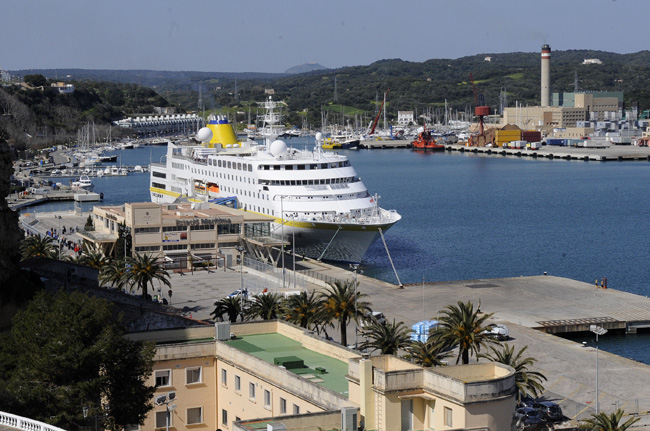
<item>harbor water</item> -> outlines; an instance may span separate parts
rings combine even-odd
[[[489,156],[466,153],[418,153],[403,149],[345,151],[370,192],[380,194],[380,207],[398,210],[403,219],[386,233],[386,241],[402,284],[441,281],[511,277],[547,274],[593,283],[607,276],[608,287],[644,296],[650,295],[650,267],[646,264],[650,250],[650,237],[647,226],[650,219],[650,162],[593,162]],[[149,201],[149,173],[132,173],[127,176],[94,178],[95,191],[104,193],[104,204],[121,204],[127,201]],[[645,349],[650,339],[645,333],[634,336],[600,337],[601,349],[650,364],[650,352]],[[360,265],[365,275],[397,283],[382,242],[378,240],[368,251]],[[159,161],[167,148],[154,146],[119,151],[122,165],[148,165],[150,160]],[[73,203],[50,203],[45,205],[23,209],[22,212],[72,210]],[[286,141],[291,146],[313,148],[313,138],[294,138]],[[83,204],[84,212],[95,204]]]

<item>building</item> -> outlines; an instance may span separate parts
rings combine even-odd
[[[398,125],[401,126],[407,126],[411,124],[414,124],[415,120],[413,111],[398,111]]]
[[[74,85],[69,83],[60,82],[56,82],[51,84],[51,87],[58,91],[61,94],[70,94],[74,93],[75,89]]]
[[[167,262],[167,268],[185,267],[192,262],[214,262],[222,260],[229,267],[239,252],[237,248],[241,240],[248,239],[259,244],[259,239],[270,235],[270,217],[207,203],[162,204],[147,202],[143,203],[127,203],[122,206],[95,206],[92,215],[95,231],[83,231],[79,233],[85,241],[99,248],[107,255],[113,254],[115,245],[119,236],[119,225],[124,224],[129,232],[133,253],[146,253],[157,256]]]
[[[179,133],[186,134],[192,134],[199,130],[204,124],[203,118],[195,114],[175,114],[171,115],[161,115],[153,116],[131,117],[113,122],[116,126],[132,130],[137,136],[151,136],[161,134]],[[157,108],[162,112],[172,108]]]
[[[10,73],[8,71],[0,69],[0,82],[11,82],[12,78]]]
[[[238,324],[217,323],[215,327],[205,327],[131,334],[131,338],[156,342],[157,346],[153,373],[148,382],[157,389],[154,399],[174,399],[175,409],[170,412],[170,429],[220,430],[224,431],[266,429],[269,424],[276,429],[298,430],[341,429],[342,419],[353,423],[349,429],[357,429],[358,424],[373,430],[420,429],[453,430],[461,429],[510,430],[514,413],[516,388],[513,368],[499,364],[489,363],[431,368],[424,368],[393,356],[363,356],[358,352],[320,338],[302,328],[280,321],[263,321]],[[167,419],[167,404],[160,402],[149,415],[142,428],[148,430],[165,428]]]

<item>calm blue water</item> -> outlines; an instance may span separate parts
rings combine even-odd
[[[645,296],[650,295],[650,238],[648,225],[650,221],[650,162],[594,162],[515,158],[457,153],[418,154],[406,149],[350,151],[346,152],[370,192],[379,194],[381,207],[398,210],[403,219],[385,234],[389,249],[402,283],[510,277],[546,273],[592,283],[597,278],[607,277],[609,287]],[[96,191],[104,192],[106,204],[121,204],[127,201],[149,201],[147,173],[122,177],[94,179]],[[650,364],[650,354],[645,347],[650,341],[650,333],[633,336],[607,336],[600,339],[601,349]],[[392,282],[396,281],[382,244],[379,240],[369,250],[361,265],[366,275]],[[158,161],[166,150],[163,146],[118,151],[123,165],[148,164],[149,160]],[[72,209],[71,203],[35,207],[38,211]],[[286,142],[301,148],[306,141],[295,139]],[[311,149],[313,140],[306,145]]]

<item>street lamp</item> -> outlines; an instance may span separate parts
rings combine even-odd
[[[245,249],[242,244],[237,244],[236,249],[239,252],[240,256],[240,291],[243,296],[244,289],[243,272],[243,257],[245,250]]]
[[[596,335],[596,414],[599,414],[599,390],[598,367],[598,339],[599,335],[603,335],[607,333],[607,329],[604,328],[598,325],[590,325],[590,331]]]
[[[350,267],[354,270],[355,278],[355,289],[354,293],[355,297],[355,319],[357,319],[357,323],[355,326],[355,349],[359,348],[358,347],[358,310],[357,297],[358,275],[359,269],[359,265],[358,263],[356,264],[350,264]]]
[[[154,401],[154,404],[160,406],[165,405],[166,409],[166,431],[169,431],[171,415],[171,413],[177,406],[171,403],[177,399],[175,392],[169,392],[168,394],[164,395],[157,396]]]

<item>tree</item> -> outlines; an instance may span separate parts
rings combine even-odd
[[[57,257],[58,251],[57,245],[54,244],[54,239],[49,236],[32,235],[24,239],[20,247],[22,258],[25,259],[33,257],[43,257],[55,259]]]
[[[114,258],[119,260],[131,255],[131,251],[132,243],[131,239],[130,230],[124,222],[118,225],[118,237],[115,246]]]
[[[287,298],[281,309],[281,314],[283,318],[291,323],[295,324],[307,329],[318,328],[325,319],[323,314],[322,301],[313,289],[310,293],[302,291],[297,295],[292,295]]]
[[[215,307],[214,311],[210,314],[216,319],[223,322],[223,314],[227,315],[230,322],[234,324],[239,316],[242,322],[244,318],[244,312],[241,299],[239,296],[229,296],[219,300],[214,303]]]
[[[401,321],[396,323],[394,318],[392,322],[381,323],[375,320],[363,329],[363,334],[368,340],[362,343],[359,347],[360,350],[370,349],[374,351],[379,350],[381,354],[396,355],[399,351],[407,346],[410,342],[410,336],[411,330]]]
[[[43,86],[47,84],[47,79],[41,74],[28,74],[23,77],[23,81],[28,84],[34,87],[38,87]]]
[[[283,298],[278,294],[269,293],[267,294],[254,295],[251,300],[245,313],[248,318],[253,319],[258,317],[264,320],[273,320],[278,318]]]
[[[125,260],[120,260],[118,261],[112,261],[106,265],[102,266],[99,273],[99,281],[119,290],[126,286],[128,273]]]
[[[502,346],[502,349],[497,349],[493,346],[489,346],[493,354],[480,354],[479,357],[510,366],[515,370],[515,379],[518,390],[518,403],[522,396],[529,395],[536,397],[544,391],[544,387],[542,382],[547,380],[545,376],[539,372],[529,370],[529,366],[533,366],[536,360],[530,357],[522,357],[527,349],[527,345],[516,353],[515,348],[507,343]]]
[[[446,306],[442,311],[442,315],[438,328],[430,335],[434,340],[438,340],[449,346],[458,346],[459,351],[456,364],[462,359],[462,364],[468,364],[470,352],[478,356],[480,348],[488,343],[497,342],[488,335],[492,325],[485,323],[493,314],[485,314],[479,317],[479,311],[474,309],[473,305],[469,300],[466,304],[459,300],[457,306],[453,305]]]
[[[84,226],[84,230],[87,231],[94,231],[94,223],[92,217],[89,215],[87,219],[86,223]]]
[[[418,340],[417,341],[413,341],[406,347],[407,353],[406,358],[411,360],[424,367],[442,366],[445,365],[445,359],[451,356],[451,351],[446,350],[444,344],[435,340],[429,340],[425,342]]]
[[[632,417],[622,424],[620,422],[624,413],[620,408],[614,413],[607,415],[604,411],[597,414],[592,414],[592,418],[584,420],[580,427],[582,429],[597,431],[625,431],[641,419],[638,417]]]
[[[360,317],[368,314],[371,310],[368,302],[358,300],[367,296],[357,291],[358,283],[353,281],[349,281],[342,282],[338,280],[334,283],[328,282],[328,286],[326,291],[321,293],[321,298],[323,302],[323,310],[328,322],[335,321],[339,324],[342,345],[347,346],[347,325],[351,319],[358,322]]]
[[[0,398],[10,402],[4,408],[13,413],[29,417],[66,429],[78,429],[83,422],[82,406],[89,407],[91,415],[99,414],[102,429],[107,428],[110,422],[120,428],[128,424],[141,424],[150,410],[154,388],[145,384],[152,371],[155,346],[127,340],[124,329],[114,318],[110,305],[105,301],[76,292],[71,294],[60,292],[53,296],[42,291],[28,304],[27,308],[16,315],[10,335],[0,345],[0,357],[6,358],[8,352],[14,356],[8,366],[4,364],[0,374],[0,385],[4,390]]]
[[[142,291],[142,297],[146,299],[148,296],[148,288],[151,283],[153,289],[153,281],[158,280],[171,289],[171,283],[169,279],[169,273],[158,263],[156,258],[146,254],[138,254],[133,258],[127,258],[127,273],[126,280],[130,283],[137,286]]]
[[[104,253],[98,250],[86,250],[82,255],[80,260],[83,265],[100,270],[110,261],[104,254]]]

